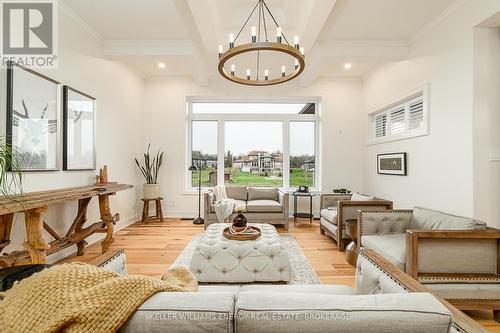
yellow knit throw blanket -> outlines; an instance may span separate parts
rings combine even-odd
[[[0,295],[0,322],[0,332],[6,333],[39,332],[116,332],[137,309],[140,305],[157,292],[166,291],[197,291],[197,282],[191,273],[185,268],[180,267],[169,270],[161,279],[137,275],[121,276],[111,271],[82,263],[74,263],[54,266],[23,280],[6,292]]]

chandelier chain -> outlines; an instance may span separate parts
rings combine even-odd
[[[256,9],[260,3],[260,0],[259,1],[255,6],[250,14],[247,18],[245,22],[240,30],[236,36],[234,40],[235,43],[236,41],[245,27],[252,16]]]
[[[277,28],[278,26],[279,28],[279,24],[278,23],[271,12],[264,0],[262,0],[262,1],[268,12],[270,16],[274,22]],[[289,44],[288,40],[283,32],[282,31],[282,35],[288,45],[290,46],[290,42]]]
[[[261,30],[261,18],[262,6],[262,2],[263,1],[259,0],[259,8],[258,27],[257,38],[258,42],[260,42]],[[260,51],[257,51],[257,60],[256,71],[256,75],[257,81],[259,78],[260,60]]]

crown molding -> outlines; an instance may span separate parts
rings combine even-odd
[[[429,22],[409,38],[408,43],[411,44],[415,42],[440,23],[450,15],[458,8],[468,0],[456,0],[442,12],[437,16],[435,17]]]
[[[94,38],[98,43],[102,44],[104,41],[104,37],[89,25],[72,9],[61,1],[57,1],[58,5],[61,10],[67,15],[71,18],[82,28]]]

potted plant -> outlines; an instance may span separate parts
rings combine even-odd
[[[160,193],[158,181],[158,176],[163,160],[163,152],[158,151],[155,157],[151,155],[150,150],[151,144],[149,144],[147,151],[144,155],[144,161],[142,165],[136,157],[135,161],[146,181],[146,182],[143,186],[143,192],[144,199],[154,199],[160,197]]]
[[[6,143],[4,139],[0,138],[0,195],[5,196],[9,196],[18,193],[22,193],[22,176],[21,169],[19,161],[19,156],[15,150],[10,145]]]

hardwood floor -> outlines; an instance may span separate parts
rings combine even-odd
[[[115,234],[111,249],[125,249],[127,260],[127,267],[130,274],[142,274],[152,276],[161,276],[177,257],[194,235],[204,232],[203,226],[197,226],[188,221],[183,221],[176,219],[166,219],[163,223],[155,222],[145,225],[135,223],[120,231]],[[294,236],[313,267],[322,284],[335,284],[348,285],[354,287],[355,268],[344,261],[344,253],[338,252],[335,242],[328,237],[319,233],[319,221],[314,221],[311,228],[308,222],[304,222],[294,227],[291,221],[289,232]],[[475,311],[467,313],[492,332],[500,332],[500,325],[492,320],[492,314],[486,311]],[[87,262],[102,254],[100,244],[94,244],[86,248],[85,256],[77,257],[73,256],[63,259],[59,263],[76,261]],[[285,233],[284,229],[278,227],[279,233]]]

